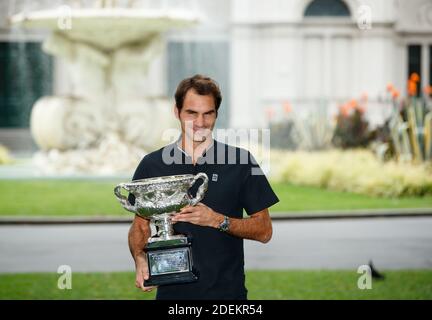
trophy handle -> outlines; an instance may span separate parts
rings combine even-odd
[[[190,199],[190,203],[193,207],[194,206],[203,199],[208,186],[208,176],[204,173],[201,172],[196,175],[191,183],[191,188],[198,179],[203,179],[203,182],[198,189],[195,198]]]
[[[136,213],[135,206],[131,205],[127,197],[126,197],[121,194],[121,188],[124,188],[124,189],[128,191],[124,186],[123,182],[114,188],[114,192],[118,200],[123,207],[127,210],[131,212]]]

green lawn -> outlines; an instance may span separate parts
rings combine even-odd
[[[246,276],[246,285],[249,290],[248,299],[275,299],[279,300],[298,299],[432,299],[432,270],[422,270],[390,271],[384,272],[386,278],[382,280],[373,280],[371,290],[361,290],[357,288],[357,280],[360,275],[353,271],[247,271]],[[127,272],[119,273],[72,273],[72,290],[61,290],[57,288],[58,274],[37,273],[33,274],[0,274],[0,299],[154,299],[155,293],[144,293],[134,287],[134,273]]]
[[[19,181],[15,180],[0,180],[0,216],[106,216],[131,214],[123,210],[113,194],[113,188],[119,182],[82,181],[46,180]],[[397,199],[369,197],[362,195],[324,190],[312,187],[302,187],[283,184],[273,184],[274,189],[281,201],[270,209],[274,213],[285,211],[297,211],[351,209],[386,208],[432,208],[432,197],[404,198]]]

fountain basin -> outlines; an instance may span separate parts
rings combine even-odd
[[[65,34],[69,39],[74,41],[88,43],[106,50],[112,50],[125,45],[125,44],[139,41],[143,38],[156,33],[161,33],[173,28],[180,28],[192,26],[198,22],[198,17],[193,13],[183,10],[139,9],[113,8],[93,9],[94,8],[64,9],[66,7],[61,7],[58,9],[49,9],[17,14],[10,17],[10,23],[13,25],[26,28],[47,29]]]

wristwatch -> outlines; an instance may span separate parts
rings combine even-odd
[[[221,222],[218,229],[220,230],[218,231],[224,232],[228,232],[230,224],[229,218],[226,216],[224,216],[224,218],[223,222]]]

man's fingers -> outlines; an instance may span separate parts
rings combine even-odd
[[[137,288],[144,290],[144,279],[142,277],[138,277],[136,278],[136,282],[135,284]]]
[[[145,292],[149,292],[153,290],[155,288],[154,286],[150,286],[148,287],[144,286],[144,280],[148,280],[149,279],[149,275],[147,265],[145,264],[138,267],[137,268],[136,277],[136,281],[135,283],[136,287],[140,289]]]
[[[144,279],[140,278],[142,279],[137,279],[136,282],[136,287],[140,289],[145,292],[149,292],[153,290],[156,287],[152,286],[146,287],[144,285]],[[147,277],[145,280],[146,280],[149,278]]]
[[[156,287],[150,286],[152,287],[145,287],[144,285],[141,287],[142,291],[146,292],[150,292]]]
[[[180,215],[179,215],[174,218],[173,217],[173,221],[178,222],[190,222],[195,220],[198,216],[198,214],[196,213],[184,213]]]
[[[182,214],[193,212],[197,209],[196,208],[192,206],[189,206],[182,208],[179,213]]]
[[[143,280],[141,287],[142,291],[146,292],[150,292],[151,291],[155,288],[157,287],[153,286],[147,286],[149,287],[144,286],[144,282]],[[145,280],[146,280],[149,278],[147,277]]]
[[[152,287],[145,287],[144,284],[140,287],[142,291],[146,292],[150,292],[156,287],[150,286]]]
[[[183,209],[177,214],[172,217],[172,221],[174,222],[181,221],[189,221],[190,217],[198,215],[196,208],[192,209]]]

